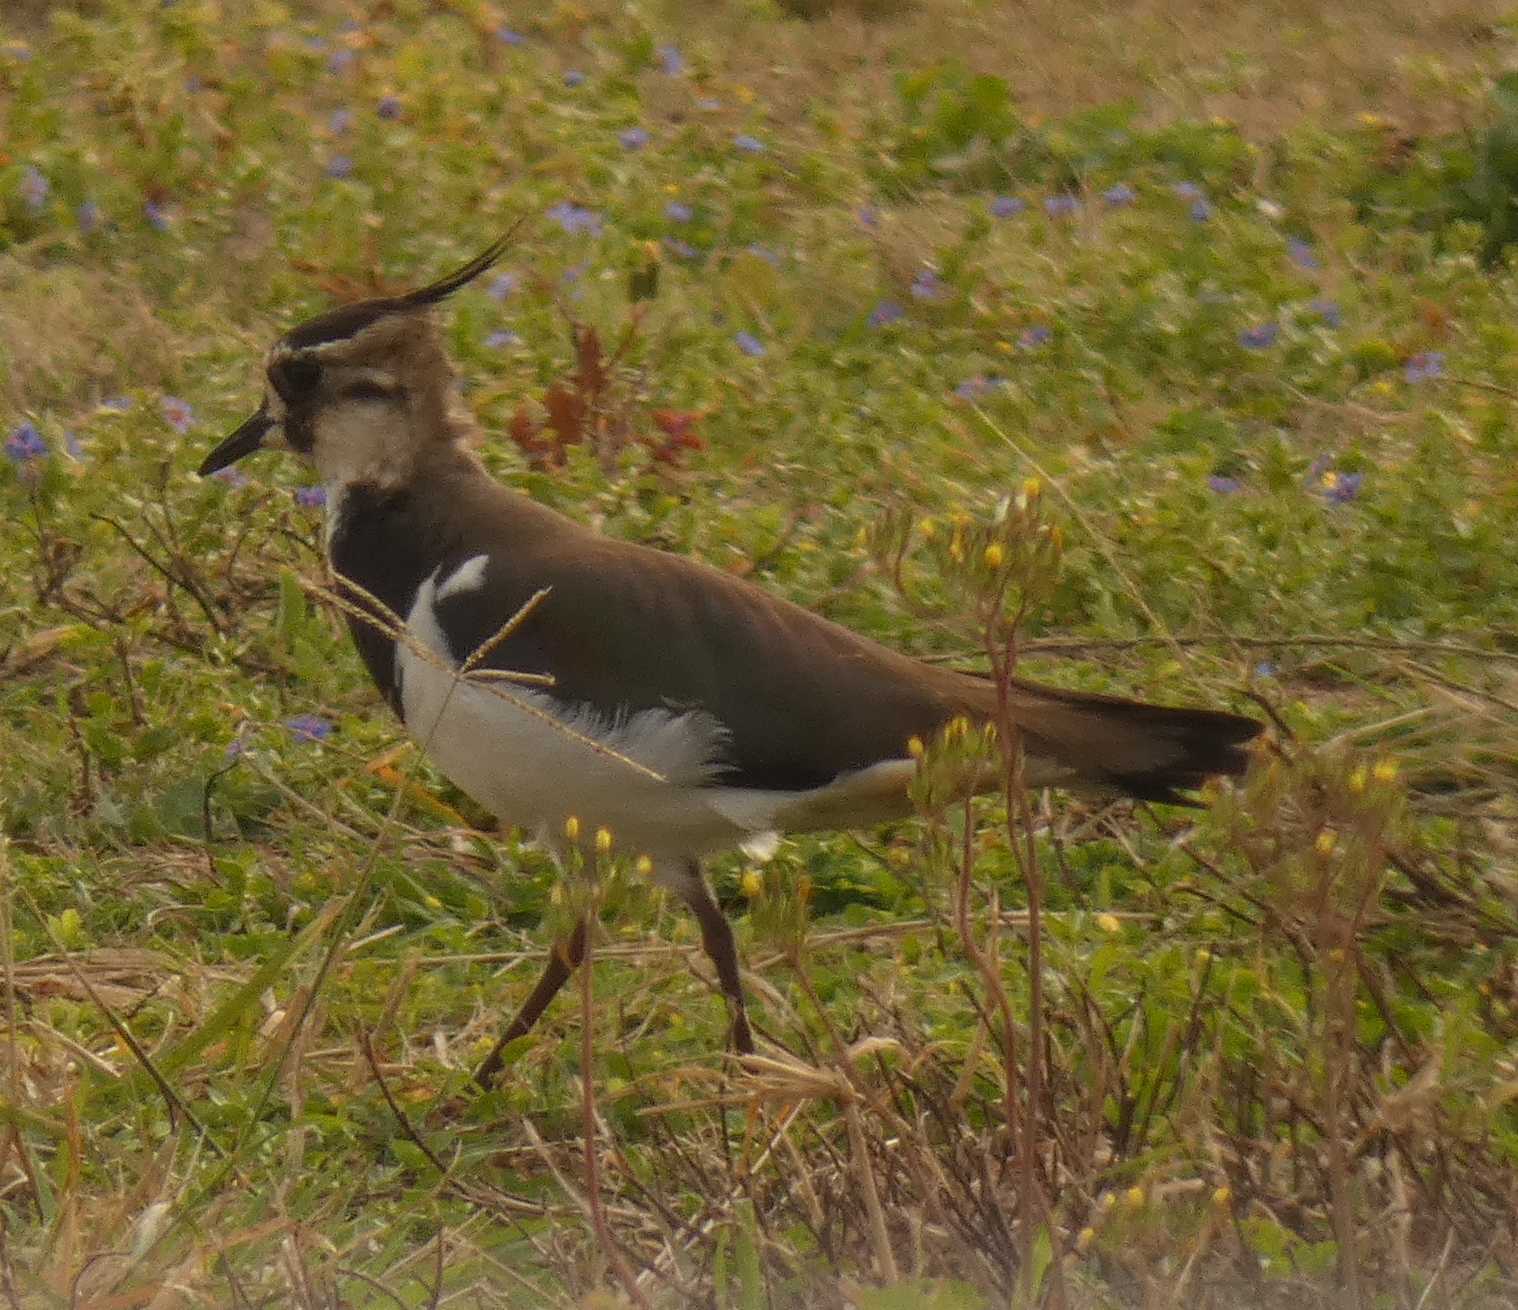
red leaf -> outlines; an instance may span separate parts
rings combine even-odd
[[[561,449],[583,440],[586,405],[581,395],[556,382],[549,389],[544,395],[543,402],[548,415],[548,426],[553,429]]]

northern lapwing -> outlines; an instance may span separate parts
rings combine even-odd
[[[364,300],[316,316],[280,336],[267,357],[262,405],[203,460],[198,473],[208,476],[261,449],[288,450],[313,467],[327,488],[326,550],[355,644],[375,684],[446,777],[504,823],[534,831],[563,856],[571,815],[587,835],[604,824],[622,850],[648,853],[655,877],[692,908],[731,1012],[731,1040],[740,1053],[753,1051],[732,931],[702,876],[701,858],[729,848],[772,844],[777,833],[871,825],[910,813],[911,739],[930,740],[957,716],[985,722],[997,716],[997,687],[985,677],[918,662],[724,572],[667,552],[605,537],[495,481],[470,451],[471,425],[455,405],[455,377],[431,310],[500,258],[504,239],[441,280],[408,294]],[[1013,681],[1009,717],[1019,733],[1030,784],[1079,786],[1155,800],[1174,800],[1212,776],[1242,774],[1260,723],[1228,712],[1151,704]],[[529,1030],[580,959],[579,933],[557,946],[539,983],[476,1076],[487,1085],[498,1070],[504,1045]],[[543,675],[537,686],[483,679],[488,670]]]

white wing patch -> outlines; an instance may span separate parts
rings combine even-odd
[[[487,555],[481,554],[468,559],[461,565],[437,588],[434,599],[435,604],[464,591],[477,590],[482,586],[486,569],[489,561]]]

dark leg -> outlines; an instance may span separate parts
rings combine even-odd
[[[585,945],[583,921],[567,938],[555,943],[541,977],[530,995],[474,1076],[475,1081],[483,1090],[490,1090],[503,1063],[503,1051],[508,1044],[529,1032],[557,993],[569,978],[582,959]]]
[[[720,985],[727,1002],[731,1019],[731,1042],[737,1053],[745,1055],[754,1053],[754,1043],[746,1013],[746,1006],[740,978],[738,957],[731,926],[707,887],[698,862],[693,860],[688,862],[677,890],[694,914],[701,929],[703,945],[715,967]]]

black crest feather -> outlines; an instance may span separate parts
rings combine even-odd
[[[370,299],[337,308],[311,318],[288,332],[283,339],[286,346],[295,351],[349,338],[389,315],[416,311],[438,303],[481,275],[494,265],[506,251],[521,224],[520,220],[482,252],[454,271],[426,286],[398,296]]]

